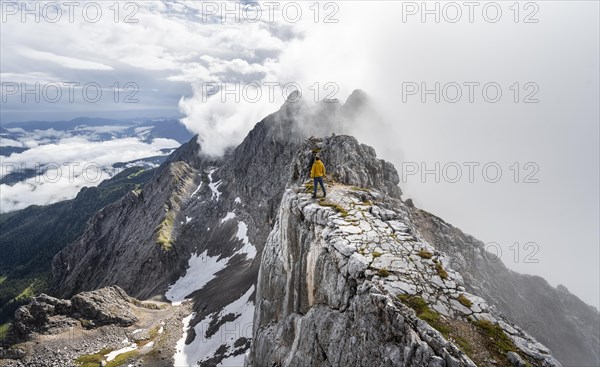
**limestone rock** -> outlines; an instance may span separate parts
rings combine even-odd
[[[71,300],[73,313],[82,317],[93,321],[100,325],[105,324],[117,324],[123,326],[127,326],[135,323],[138,319],[131,310],[130,298],[122,289],[116,286],[112,286],[89,292],[83,292],[74,296]]]
[[[512,326],[499,315],[489,313],[491,309],[483,298],[464,291],[460,294],[455,290],[465,282],[459,273],[450,268],[450,262],[445,254],[435,251],[435,255],[422,257],[417,254],[425,249],[434,250],[431,245],[399,237],[378,224],[382,221],[393,221],[398,228],[410,228],[410,224],[401,223],[402,210],[392,211],[382,206],[401,203],[396,199],[373,205],[370,211],[352,210],[361,205],[353,187],[338,185],[329,189],[328,199],[348,212],[340,221],[332,207],[327,207],[328,215],[299,215],[295,207],[309,195],[293,189],[287,190],[283,197],[278,218],[265,246],[258,282],[253,343],[246,361],[247,366],[279,365],[284,366],[476,366],[466,354],[399,300],[399,296],[418,294],[442,317],[466,321],[467,317],[475,316],[489,321],[517,334],[511,336],[519,350],[514,359],[523,355],[536,366],[560,366],[545,347],[524,332]]]
[[[123,290],[116,286],[103,288],[92,292],[84,292],[76,295],[70,300],[59,299],[43,294],[34,298],[27,304],[17,309],[8,337],[9,342],[13,343],[28,339],[32,333],[49,334],[57,334],[79,324],[82,319],[91,326],[96,326],[108,324],[114,324],[122,326],[127,326],[139,321],[131,309],[130,297]]]

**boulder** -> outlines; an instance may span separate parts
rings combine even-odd
[[[71,299],[73,314],[92,321],[97,325],[114,324],[122,326],[128,326],[138,321],[138,319],[132,311],[129,297],[124,290],[117,286],[112,286],[89,292],[83,292],[76,295]]]

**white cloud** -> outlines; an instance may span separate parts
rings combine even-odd
[[[87,22],[81,18],[81,8],[75,6],[75,22],[68,21],[68,9],[63,7],[63,18],[57,23],[27,21],[22,23],[19,16],[9,16],[7,23],[11,28],[11,32],[3,34],[3,51],[0,55],[2,72],[14,80],[60,82],[99,83],[108,98],[93,104],[82,102],[81,90],[75,90],[76,101],[68,103],[66,96],[57,104],[31,105],[30,109],[16,97],[10,99],[2,114],[12,120],[23,120],[24,115],[35,115],[32,119],[40,119],[38,111],[44,108],[55,114],[67,111],[89,115],[88,109],[94,112],[120,109],[172,109],[174,115],[177,110],[176,102],[181,96],[190,94],[189,83],[205,81],[225,81],[256,78],[256,74],[265,73],[263,65],[267,59],[275,57],[286,47],[287,40],[298,36],[290,24],[272,23],[263,21],[255,23],[242,22],[238,23],[203,22],[199,16],[202,6],[199,1],[167,3],[154,1],[150,2],[137,2],[133,18],[137,23],[124,22],[124,16],[131,13],[124,9],[124,3],[120,3],[119,21],[114,21],[114,3],[101,2],[103,17],[96,23]],[[108,89],[117,82],[122,85],[131,81],[140,87],[137,104],[113,103]],[[159,90],[161,98],[149,92]],[[44,75],[32,74],[31,69]],[[19,50],[19,52],[3,52],[6,50]],[[46,35],[42,41],[40,34]]]
[[[106,166],[111,165],[116,162],[125,162],[155,155],[160,155],[160,149],[179,147],[179,143],[174,140],[161,138],[154,139],[151,143],[145,143],[134,137],[119,139],[115,139],[104,141],[91,141],[82,136],[75,136],[61,139],[56,142],[51,144],[41,145],[18,154],[13,154],[10,159],[13,162],[25,163],[29,167],[33,167],[37,164],[57,163],[61,164],[65,162],[94,162],[102,166]]]
[[[30,205],[45,205],[68,199],[74,198],[83,186],[96,186],[103,180],[109,178],[118,172],[112,168],[113,163],[132,161],[146,157],[162,155],[161,149],[178,147],[179,143],[170,139],[158,138],[149,143],[145,143],[136,138],[127,138],[104,141],[91,141],[84,137],[79,136],[64,138],[55,143],[35,146],[24,152],[11,155],[9,159],[3,158],[1,177],[9,173],[16,167],[35,169],[40,173],[38,176],[19,182],[11,186],[4,184],[0,185],[0,212],[7,212],[24,208]],[[48,172],[42,172],[41,166],[49,167]]]
[[[20,142],[12,139],[0,137],[0,147],[21,147],[25,146]]]
[[[0,73],[0,78],[4,84],[10,82],[14,83],[18,83],[35,84],[35,83],[46,84],[56,82],[60,80],[56,76],[43,72],[29,72],[25,73]]]
[[[255,104],[241,100],[237,102],[232,98],[227,99],[224,104],[218,97],[204,99],[202,92],[198,90],[192,98],[183,98],[180,102],[180,109],[187,116],[180,121],[189,129],[199,134],[203,153],[215,156],[223,155],[224,150],[228,147],[241,142],[251,128],[269,113],[271,106],[263,104]]]
[[[40,176],[28,179],[11,186],[4,184],[0,185],[0,190],[2,193],[0,200],[0,213],[4,213],[25,208],[31,205],[46,205],[65,200],[74,198],[83,186],[97,186],[101,181],[111,177],[108,173],[104,171],[99,172],[91,171],[85,175],[81,174],[69,177],[64,171],[60,175],[57,170],[52,170],[48,172],[46,177]]]
[[[25,47],[22,47],[17,50],[22,55],[37,60],[55,63],[69,69],[88,70],[115,70],[110,66],[96,62],[78,59],[76,58],[58,55],[50,52],[40,51]]]

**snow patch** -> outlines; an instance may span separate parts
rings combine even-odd
[[[252,244],[251,244],[247,235],[248,228],[245,222],[241,221],[238,224],[238,230],[236,234],[236,237],[243,242],[244,246],[240,251],[246,254],[248,259],[254,259],[257,253],[256,247]]]
[[[216,273],[225,268],[230,258],[223,258],[219,260],[219,257],[212,257],[207,255],[208,250],[205,250],[201,255],[193,254],[188,262],[188,268],[185,275],[179,278],[174,284],[170,286],[165,294],[166,298],[171,301],[173,305],[178,305],[186,299],[185,297],[193,292],[202,288],[215,277]]]
[[[105,355],[106,359],[107,362],[111,361],[119,355],[125,353],[136,350],[137,346],[134,342],[133,344],[115,351],[113,351]]]
[[[240,197],[236,197],[234,201],[234,203],[239,204],[241,204],[241,200]]]
[[[208,172],[209,183],[209,187],[212,191],[211,200],[214,200],[219,201],[220,198],[222,193],[218,191],[218,187],[222,184],[222,180],[216,181],[218,182],[213,182],[212,174],[217,170],[215,169],[212,170]]]
[[[236,217],[235,213],[231,212],[228,212],[226,216],[220,221],[221,224]]]
[[[201,181],[196,190],[192,193],[191,197],[195,196],[197,192],[198,193],[202,187],[203,182]]]
[[[227,349],[226,358],[221,361],[217,366],[240,366],[244,365],[245,354],[241,353],[237,356],[233,356],[234,352],[243,352],[234,346],[235,342],[241,338],[251,339],[252,335],[252,326],[254,314],[254,303],[248,300],[254,291],[254,285],[248,291],[237,300],[224,307],[220,312],[213,313],[198,323],[194,328],[196,336],[192,343],[185,345],[185,341],[190,322],[195,314],[190,315],[189,317],[184,319],[183,336],[177,344],[175,358],[175,366],[191,366],[196,365],[200,362],[206,361],[213,357],[223,345]],[[235,315],[235,320],[226,322],[221,325],[216,333],[206,337],[206,333],[209,329],[209,326],[215,324],[226,316],[231,314]]]
[[[175,349],[174,360],[174,366],[191,366],[192,364],[187,364],[188,357],[185,353],[186,346],[185,342],[187,337],[187,333],[190,328],[190,324],[191,320],[195,317],[196,313],[193,313],[186,317],[182,319],[183,327],[183,333],[182,338],[177,341]]]
[[[189,223],[193,218],[186,216],[186,222],[184,223]]]

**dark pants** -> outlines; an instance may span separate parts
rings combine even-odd
[[[323,177],[315,177],[314,180],[313,184],[314,188],[313,196],[316,196],[317,194],[317,186],[319,183],[323,191],[324,197],[326,194],[326,192],[323,180]]]

